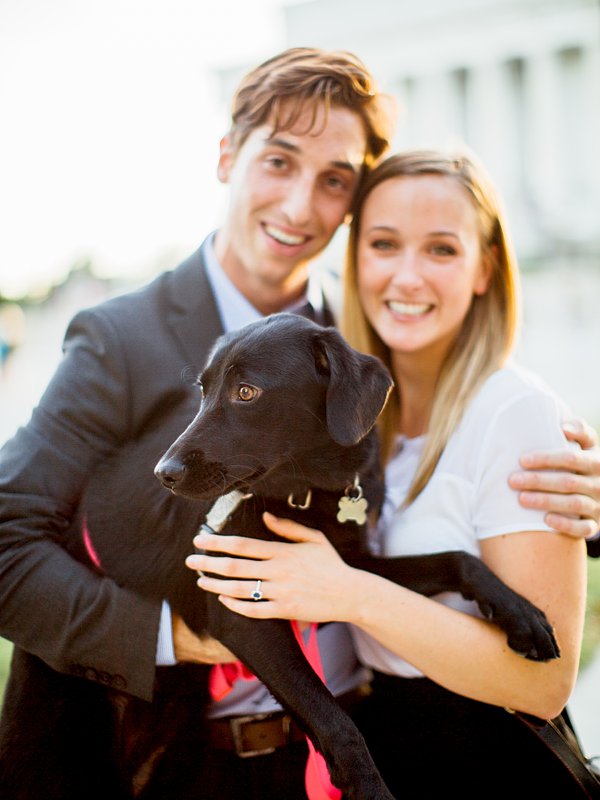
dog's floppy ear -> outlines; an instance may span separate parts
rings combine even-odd
[[[356,444],[371,430],[384,406],[393,383],[388,370],[378,358],[362,354],[350,347],[334,328],[327,328],[319,332],[315,337],[313,345],[317,371],[329,377],[326,399],[326,417],[328,430],[336,443],[346,447]]]

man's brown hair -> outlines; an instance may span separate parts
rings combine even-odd
[[[394,121],[391,98],[379,92],[371,75],[358,57],[346,51],[325,51],[314,48],[291,48],[259,65],[243,78],[232,101],[232,123],[230,134],[233,146],[240,147],[251,131],[269,121],[273,122],[275,131],[291,129],[305,110],[312,109],[312,116],[306,132],[313,130],[319,108],[342,107],[354,112],[363,120],[367,136],[367,147],[365,162],[369,165],[376,161],[389,146]]]

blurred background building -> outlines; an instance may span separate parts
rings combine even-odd
[[[399,98],[401,110],[395,147],[445,146],[465,142],[477,152],[492,173],[510,209],[517,246],[525,264],[541,263],[567,254],[581,265],[600,255],[600,3],[596,0],[421,0],[417,3],[391,0],[316,0],[285,7],[288,44],[310,43],[320,47],[349,49],[361,55],[387,91]]]

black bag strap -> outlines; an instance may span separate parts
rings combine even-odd
[[[582,796],[596,800],[600,799],[600,769],[593,763],[594,759],[587,758],[584,754],[576,734],[565,710],[560,716],[548,721],[518,712],[513,712],[527,727],[535,733],[538,737],[569,772],[582,791]]]

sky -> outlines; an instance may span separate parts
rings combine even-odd
[[[91,258],[97,272],[103,276],[145,275],[161,260],[172,266],[176,259],[196,248],[205,234],[219,223],[225,195],[216,178],[218,143],[227,126],[227,107],[220,98],[213,70],[239,64],[252,66],[286,46],[280,0],[14,0],[0,0],[0,294],[11,298],[61,280],[72,265]]]

